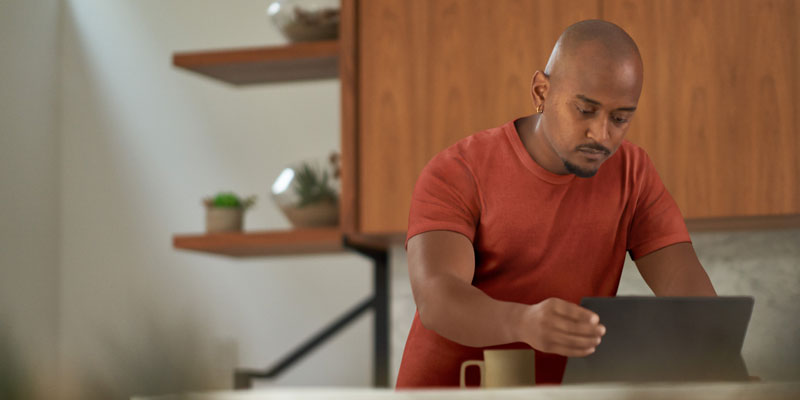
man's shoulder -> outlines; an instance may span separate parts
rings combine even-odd
[[[507,130],[513,128],[513,121],[500,126],[483,130],[472,134],[459,140],[440,152],[435,158],[451,158],[456,157],[471,163],[479,163],[486,157],[499,151],[510,149]]]

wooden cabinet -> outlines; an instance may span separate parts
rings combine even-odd
[[[372,0],[359,2],[358,17],[358,228],[362,233],[405,231],[412,187],[419,173],[431,156],[462,137],[533,112],[528,89],[533,72],[544,67],[551,48],[561,31],[572,22],[589,18],[603,18],[619,24],[633,36],[641,48],[645,64],[645,86],[637,114],[628,137],[649,151],[661,176],[688,219],[766,216],[764,227],[782,225],[774,216],[786,216],[796,225],[800,211],[800,79],[800,1],[703,0],[699,1],[663,0],[531,1],[509,0],[475,1],[445,0]]]
[[[645,64],[645,85],[636,119],[630,133],[630,139],[647,149],[664,181],[687,218],[798,214],[800,210],[800,55],[800,0],[776,1],[716,0],[682,1],[661,0],[642,2],[605,1],[604,17],[624,27],[638,42]]]
[[[428,160],[445,147],[476,131],[495,126],[532,112],[529,90],[532,75],[538,66],[544,66],[552,46],[564,27],[575,21],[595,17],[600,9],[600,1],[539,1],[495,0],[491,1],[427,0],[396,1],[390,0],[361,1],[359,11],[359,95],[361,103],[359,118],[359,178],[360,228],[362,232],[406,231],[411,190],[418,175]]]

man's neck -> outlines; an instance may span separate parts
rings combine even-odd
[[[515,124],[518,134],[527,152],[530,156],[539,166],[552,173],[562,175],[568,174],[564,164],[552,148],[550,143],[544,133],[543,128],[540,123],[541,114],[536,114],[518,119]]]

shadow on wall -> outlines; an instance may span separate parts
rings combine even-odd
[[[2,322],[0,322],[0,399],[6,400],[31,399],[33,394],[30,380],[27,375],[19,354],[14,351],[15,347],[11,342],[11,338],[5,330]]]
[[[93,351],[95,359],[91,368],[83,370],[78,376],[73,375],[77,380],[79,395],[72,393],[66,397],[82,400],[99,399],[127,399],[136,395],[149,396],[194,391],[223,390],[232,389],[233,371],[237,361],[237,344],[232,340],[222,340],[203,334],[208,330],[191,321],[167,322],[150,317],[138,325],[142,328],[128,335],[97,334],[101,338]]]

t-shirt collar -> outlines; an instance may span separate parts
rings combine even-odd
[[[575,174],[570,174],[562,175],[553,173],[540,166],[530,155],[525,147],[515,126],[515,119],[505,124],[504,129],[513,148],[519,159],[526,168],[538,178],[552,184],[565,184],[569,183],[575,178]]]

